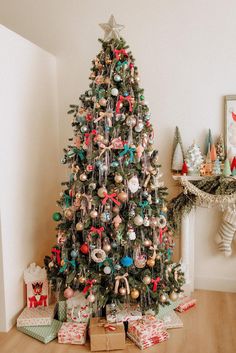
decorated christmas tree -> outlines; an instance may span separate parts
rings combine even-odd
[[[68,113],[73,117],[72,124],[74,135],[67,147],[62,162],[68,165],[70,172],[70,179],[62,183],[63,188],[58,201],[59,210],[53,214],[53,218],[57,223],[57,243],[52,249],[52,254],[44,259],[49,277],[54,285],[58,287],[58,282],[66,298],[72,297],[74,290],[82,291],[94,309],[104,307],[106,303],[117,302],[138,302],[143,310],[150,309],[157,311],[160,303],[164,305],[177,299],[184,281],[180,265],[172,262],[171,258],[174,245],[173,235],[168,225],[166,201],[167,189],[160,180],[161,176],[158,158],[158,152],[154,149],[153,128],[150,121],[150,113],[143,92],[139,85],[139,73],[134,58],[124,40],[119,34],[121,28],[111,15],[109,22],[101,25],[105,32],[105,40],[100,40],[102,48],[92,63],[90,78],[91,82],[88,90],[80,96],[80,104],[72,104]]]
[[[218,176],[216,175],[221,175],[221,163],[219,159],[217,158],[214,163],[213,168],[213,172],[212,170],[213,175]]]
[[[199,147],[197,144],[193,143],[188,149],[186,155],[186,161],[188,169],[188,173],[191,175],[199,175],[201,166],[203,162],[203,158]]]
[[[223,135],[221,134],[218,138],[216,144],[216,152],[217,156],[222,163],[225,159],[225,151]]]

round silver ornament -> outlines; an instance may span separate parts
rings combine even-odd
[[[143,225],[146,227],[148,227],[150,224],[150,222],[147,216],[145,216],[143,221]]]
[[[98,212],[96,210],[92,210],[90,213],[90,217],[94,219],[98,216]]]
[[[165,294],[161,294],[160,298],[160,302],[163,303],[167,301],[167,296]]]
[[[105,266],[103,270],[104,273],[108,275],[111,273],[111,267],[109,266]]]
[[[100,218],[101,221],[105,223],[109,222],[111,219],[111,213],[107,211],[103,211],[105,212],[101,213]]]
[[[139,120],[136,125],[134,129],[135,131],[139,133],[140,132],[143,130],[144,126],[143,121],[141,120]]]
[[[120,82],[121,80],[121,76],[117,74],[114,76],[114,81],[116,82]]]
[[[178,293],[177,293],[174,291],[170,293],[169,297],[171,301],[176,301],[178,298]]]
[[[79,176],[80,181],[81,181],[83,182],[87,180],[87,175],[84,173]]]
[[[136,118],[133,116],[128,116],[126,120],[126,125],[130,127],[134,127],[136,124]]]
[[[140,226],[143,224],[143,219],[140,215],[136,215],[134,218],[134,220],[133,220],[135,225]]]
[[[117,88],[112,88],[111,93],[112,96],[117,96],[119,92]]]
[[[93,182],[89,184],[88,187],[90,190],[95,190],[96,188],[96,183]]]
[[[86,133],[88,131],[88,127],[85,125],[83,125],[80,129],[80,130],[82,133]]]

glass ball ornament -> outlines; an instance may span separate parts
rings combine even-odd
[[[111,267],[109,266],[105,266],[103,270],[104,273],[108,275],[111,274]]]
[[[90,213],[90,217],[94,219],[98,217],[98,212],[96,210],[92,210]]]
[[[115,205],[112,210],[115,214],[118,214],[120,212],[120,208],[116,205]]]
[[[79,177],[80,181],[82,181],[83,182],[87,180],[87,175],[84,173],[82,173]]]
[[[128,196],[128,194],[126,192],[122,191],[119,193],[118,194],[118,198],[121,202],[125,202],[127,200]]]
[[[171,301],[176,301],[178,298],[178,293],[177,293],[174,291],[170,293],[169,297]]]
[[[72,258],[76,258],[78,255],[78,251],[74,250],[72,250],[70,254]]]
[[[114,77],[114,81],[116,82],[120,82],[121,80],[121,76],[117,74],[115,74]]]
[[[104,223],[106,223],[110,221],[112,217],[111,218],[111,213],[107,211],[103,211],[105,212],[102,212],[100,216],[100,220]]]
[[[90,190],[95,190],[96,188],[96,183],[93,182],[89,184],[88,187]]]
[[[78,222],[76,225],[76,230],[78,231],[82,231],[84,228],[84,226],[82,222]]]
[[[74,296],[74,292],[72,288],[71,287],[67,287],[64,291],[64,293],[63,293],[65,298],[68,299],[73,297]]]
[[[124,180],[123,179],[122,175],[118,174],[116,174],[114,179],[116,183],[120,183]]]
[[[155,259],[150,257],[147,261],[147,263],[146,261],[147,266],[151,267],[151,268],[155,266]]]
[[[126,288],[124,287],[120,287],[119,289],[119,293],[123,296],[126,295]]]
[[[121,269],[121,265],[119,264],[117,264],[113,267],[118,271]]]
[[[138,290],[135,288],[133,289],[132,289],[130,294],[132,299],[137,299],[138,298],[140,294]]]
[[[116,121],[120,121],[121,122],[125,121],[126,117],[127,116],[123,113],[121,114],[116,114]]]
[[[71,220],[73,219],[74,215],[74,211],[72,209],[68,208],[64,210],[64,215],[66,219]]]
[[[116,241],[114,241],[111,243],[111,247],[114,249],[117,249],[118,245]]]
[[[129,217],[133,218],[134,216],[135,218],[135,210],[133,209],[132,208],[129,212]]]
[[[106,106],[107,102],[108,101],[104,98],[102,98],[99,100],[99,104],[102,106]]]
[[[119,92],[117,88],[112,88],[111,93],[112,96],[118,96]]]
[[[109,252],[111,249],[111,245],[108,243],[107,243],[103,245],[103,249],[105,252]]]
[[[82,133],[86,133],[88,130],[88,126],[87,125],[83,125],[80,129],[80,130]]]
[[[147,199],[149,195],[148,191],[144,190],[141,195],[143,195],[141,196],[145,199]]]
[[[53,213],[52,217],[54,221],[60,221],[62,219],[62,215],[58,212],[54,212],[56,213]]]
[[[150,224],[150,222],[147,216],[144,217],[143,225],[146,227],[148,227]]]
[[[139,120],[136,125],[134,129],[135,131],[139,133],[143,130],[144,126],[143,121],[141,120]]]
[[[105,193],[107,193],[107,189],[105,187],[101,187],[99,188],[97,193],[100,198],[104,198],[105,197]]]
[[[160,297],[160,302],[163,303],[167,301],[167,296],[165,294],[161,294]]]
[[[89,253],[90,249],[88,244],[87,243],[83,243],[80,248],[80,251],[85,255],[87,255]]]
[[[136,118],[133,116],[128,116],[126,120],[126,125],[130,127],[134,127],[136,124]]]
[[[87,298],[87,299],[89,303],[94,303],[96,299],[96,298],[94,294],[89,294]]]
[[[142,280],[144,284],[149,285],[151,282],[151,277],[149,275],[145,275]]]
[[[82,284],[86,282],[86,278],[84,276],[80,276],[78,280],[80,284],[81,283]]]
[[[132,265],[133,265],[133,260],[132,258],[128,256],[124,256],[120,261],[121,265],[124,267],[128,267]]]
[[[152,245],[152,241],[149,239],[144,239],[143,245],[146,247],[150,247]]]
[[[136,215],[133,220],[134,224],[137,226],[141,226],[143,223],[143,219],[140,215]]]
[[[128,238],[132,241],[136,239],[136,234],[133,228],[129,228],[127,234]]]

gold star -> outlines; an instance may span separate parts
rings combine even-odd
[[[111,39],[120,39],[120,35],[119,33],[124,27],[123,25],[117,24],[113,15],[111,15],[109,21],[106,23],[99,24],[99,25],[104,31],[104,39],[105,41],[109,41]]]

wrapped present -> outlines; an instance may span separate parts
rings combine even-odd
[[[58,320],[62,322],[63,322],[67,320],[67,309],[66,300],[62,300],[64,301],[58,301],[57,306],[57,310]]]
[[[33,309],[26,307],[17,319],[17,327],[36,326],[40,326],[51,325],[54,317],[55,309],[55,305],[51,305],[47,307],[38,307],[34,309]]]
[[[162,320],[163,316],[164,317],[174,310],[181,302],[181,301],[179,298],[178,300],[173,302],[174,301],[170,301],[170,304],[168,305],[159,305],[159,310],[157,316],[158,319]]]
[[[125,333],[123,324],[114,324],[108,323],[105,319],[97,318],[90,318],[90,339],[91,351],[99,351],[120,350],[125,349]]]
[[[142,350],[150,347],[154,345],[162,342],[168,339],[169,338],[169,334],[165,331],[160,331],[158,335],[144,340],[140,341],[133,336],[132,334],[128,333],[127,334],[127,335],[130,339],[132,341]]]
[[[128,333],[131,335],[137,340],[139,341],[146,340],[153,337],[157,336],[159,332],[165,331],[165,327],[164,326],[163,321],[159,320],[154,316],[149,315],[145,315],[140,319],[136,321],[129,322]]]
[[[58,342],[61,343],[77,344],[81,345],[85,344],[86,340],[87,323],[66,322],[64,323],[63,323],[58,333]]]
[[[21,327],[17,327],[18,330],[42,342],[46,344],[47,343],[53,340],[57,337],[58,333],[59,330],[62,324],[62,323],[56,320],[53,320],[52,324],[48,326],[31,326]]]
[[[42,306],[48,306],[48,285],[47,274],[45,268],[42,268],[34,263],[32,263],[24,272],[24,280],[26,284],[27,288],[27,306],[30,308],[34,308]]]
[[[172,310],[166,315],[162,318],[162,320],[166,329],[176,328],[180,328],[183,327],[183,323],[182,321],[174,311]]]
[[[71,298],[66,301],[66,313],[67,321],[80,322],[88,323],[90,317],[92,312],[91,307],[90,307],[88,302],[82,293],[77,293]]]
[[[106,318],[109,323],[114,323],[137,320],[142,318],[142,313],[139,307],[136,305],[131,306],[127,305],[123,305],[119,307],[115,304],[109,304],[107,305],[106,306]]]
[[[179,312],[183,312],[186,311],[191,308],[195,306],[196,304],[196,299],[191,298],[187,296],[185,296],[181,301],[181,303],[177,306],[175,310]]]

